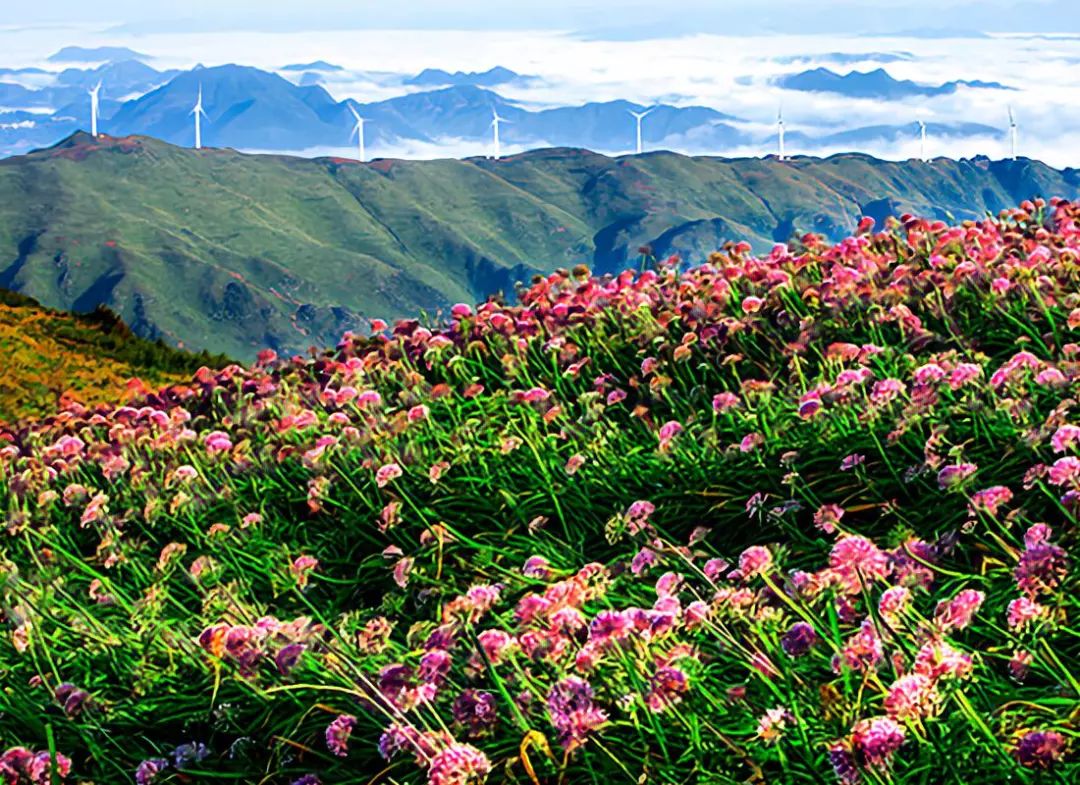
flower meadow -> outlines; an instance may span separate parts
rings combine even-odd
[[[6,517],[0,573],[0,771],[6,783],[533,783],[1071,783],[1080,778],[1080,654],[1076,510],[1080,496],[1080,205],[1041,200],[959,227],[904,215],[831,246],[812,234],[761,257],[734,243],[690,270],[674,260],[600,279],[584,268],[557,272],[522,289],[517,304],[456,305],[444,319],[380,324],[323,354],[201,371],[190,381],[115,407],[71,408],[0,434],[0,500]]]

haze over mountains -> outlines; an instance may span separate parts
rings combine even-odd
[[[83,133],[50,150],[0,161],[0,286],[32,295],[48,306],[87,311],[102,303],[116,309],[139,335],[249,358],[266,346],[290,353],[334,342],[345,329],[366,329],[368,319],[413,315],[502,291],[512,296],[515,282],[582,261],[605,273],[642,263],[637,249],[648,244],[658,257],[676,252],[697,263],[728,240],[749,238],[759,250],[811,230],[835,239],[849,232],[863,214],[879,218],[901,211],[971,219],[1036,195],[1080,196],[1080,171],[1059,171],[1034,161],[951,160],[888,162],[853,153],[824,159],[694,158],[663,152],[612,158],[578,149],[540,150],[499,160],[379,161],[362,165],[350,160],[245,155],[220,148],[192,151],[144,137],[91,139]]]
[[[429,67],[411,75],[376,72],[354,73],[326,59],[288,64],[274,71],[239,65],[158,70],[147,56],[123,47],[67,48],[52,56],[65,63],[84,57],[84,66],[59,70],[10,68],[0,75],[0,155],[24,153],[53,143],[90,125],[87,89],[103,83],[99,128],[113,135],[145,134],[179,145],[193,144],[191,109],[200,86],[208,116],[202,132],[205,144],[254,151],[311,152],[347,149],[353,124],[350,105],[371,121],[366,130],[370,151],[390,151],[419,146],[436,153],[444,146],[449,156],[465,142],[478,151],[488,144],[493,109],[511,122],[501,129],[504,144],[515,150],[549,146],[580,146],[604,152],[633,151],[636,127],[628,112],[653,108],[642,128],[646,147],[711,153],[776,150],[775,126],[674,95],[650,104],[615,97],[566,105],[533,99],[547,90],[545,80],[498,65],[482,71],[452,71]],[[824,92],[847,98],[893,100],[947,96],[961,89],[992,93],[1009,89],[999,82],[960,79],[931,85],[896,79],[883,69],[841,73],[822,67],[780,75],[774,82],[791,93]],[[914,121],[869,123],[852,127],[823,122],[814,127],[789,121],[788,141],[806,152],[881,144],[904,146],[917,136]],[[934,136],[940,141],[1000,137],[1003,128],[972,121],[930,119]],[[902,51],[806,55],[836,65],[907,62],[913,55]],[[341,97],[357,79],[365,79],[387,98],[363,101]]]

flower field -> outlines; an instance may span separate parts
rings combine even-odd
[[[209,371],[129,406],[70,409],[0,434],[0,501],[7,516],[0,570],[0,772],[8,783],[521,783],[1071,783],[1080,778],[1080,650],[1076,512],[1080,488],[1080,206],[1052,199],[957,227],[906,216],[831,246],[812,235],[761,258],[734,244],[692,270],[672,262],[599,280],[582,267],[534,281],[515,304],[456,305],[444,322],[383,325],[316,358],[279,359],[266,352],[255,367]]]

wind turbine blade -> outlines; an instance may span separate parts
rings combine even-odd
[[[361,121],[361,117],[356,109],[352,104],[348,104],[348,106],[355,119],[359,122]]]

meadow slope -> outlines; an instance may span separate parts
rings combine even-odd
[[[347,160],[245,155],[222,149],[189,150],[143,137],[91,139],[82,133],[51,149],[0,162],[0,285],[31,295],[50,307],[86,312],[103,303],[116,310],[139,335],[250,360],[265,346],[286,354],[331,344],[346,330],[366,332],[369,318],[404,318],[503,292],[513,299],[516,283],[584,260],[599,274],[640,266],[643,246],[659,259],[676,252],[695,265],[729,241],[748,240],[759,253],[808,230],[838,241],[851,232],[863,214],[879,219],[906,211],[939,219],[975,219],[1035,196],[1080,197],[1080,176],[1032,161],[951,160],[887,162],[856,154],[794,160],[695,158],[661,152],[614,158],[574,149],[540,150],[500,160],[378,161],[363,165]]]
[[[1080,498],[1080,344],[1080,206],[1053,199],[959,225],[907,216],[871,231],[869,220],[835,246],[812,234],[760,256],[741,243],[687,271],[662,262],[643,272],[594,277],[584,266],[538,279],[516,305],[454,306],[445,323],[380,325],[313,359],[281,360],[267,350],[253,367],[229,366],[122,407],[69,410],[6,430],[0,445],[0,503],[8,516],[0,573],[1,770],[11,782],[139,782],[405,783],[434,785],[608,783],[1073,783],[1080,702],[1076,506]]]

